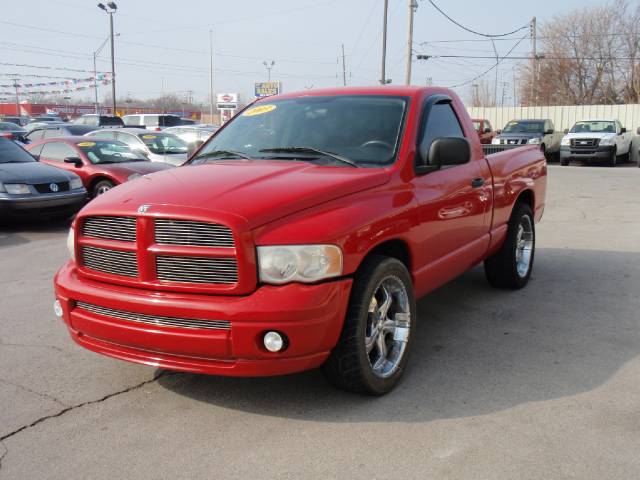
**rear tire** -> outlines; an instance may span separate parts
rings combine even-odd
[[[348,310],[340,338],[323,367],[327,379],[336,386],[344,390],[371,395],[382,395],[392,390],[400,379],[404,371],[414,331],[416,307],[411,278],[405,265],[397,259],[383,256],[374,256],[365,260],[355,276]]]
[[[517,203],[508,224],[508,230],[504,243],[498,251],[484,262],[485,275],[489,283],[496,288],[517,289],[523,288],[528,282],[532,271],[535,252],[535,223],[531,208],[526,203]]]

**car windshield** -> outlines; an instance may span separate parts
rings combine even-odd
[[[115,116],[101,116],[100,119],[100,124],[103,126],[123,126],[124,124],[123,120],[119,117]]]
[[[0,164],[9,163],[23,163],[34,162],[36,161],[29,153],[12,141],[4,138],[0,138]]]
[[[26,130],[20,126],[15,124],[16,123],[4,122],[0,122],[0,131],[22,132],[26,132]]]
[[[479,131],[481,128],[481,122],[479,121],[474,120],[473,122],[473,126],[475,130]]]
[[[148,159],[122,142],[103,140],[92,140],[78,143],[77,145],[93,164],[107,164],[140,161],[147,161]]]
[[[544,129],[544,122],[534,122],[516,121],[512,121],[507,124],[503,130],[503,133],[543,133]]]
[[[586,132],[591,133],[615,133],[616,129],[615,122],[611,121],[582,121],[575,124],[570,131],[570,133],[582,133]]]
[[[345,165],[344,158],[358,166],[373,167],[391,164],[395,160],[408,99],[402,97],[359,95],[341,95],[337,96],[310,96],[288,99],[262,101],[239,114],[207,144],[195,159],[195,163],[211,159],[243,156],[255,159],[273,159],[314,161],[319,160],[332,165]]]
[[[138,136],[142,140],[152,153],[157,154],[182,154],[188,152],[188,144],[181,139],[173,135],[161,133],[155,133],[151,134],[143,134]]]

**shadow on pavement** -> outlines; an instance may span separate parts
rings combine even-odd
[[[29,243],[31,241],[26,235],[36,233],[63,233],[67,231],[71,223],[71,219],[43,219],[34,217],[32,218],[0,218],[0,248],[7,247]]]
[[[639,300],[636,293],[640,271],[640,254],[566,249],[538,249],[534,274],[527,288],[516,292],[491,289],[485,281],[482,269],[477,268],[421,300],[418,305],[419,321],[408,369],[397,389],[386,397],[372,398],[341,392],[329,386],[319,371],[274,378],[225,378],[181,373],[160,378],[160,384],[169,390],[202,402],[261,415],[329,422],[422,422],[439,419],[481,415],[514,407],[526,403],[575,395],[594,389],[608,380],[626,363],[640,354],[640,335],[638,327]]]

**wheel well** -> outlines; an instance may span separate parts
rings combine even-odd
[[[98,176],[91,180],[91,182],[88,190],[90,194],[91,193],[98,182],[105,180],[115,185],[115,182],[111,179],[105,176]]]
[[[535,211],[535,200],[533,191],[529,190],[523,190],[525,191],[521,192],[517,199],[515,203],[516,204],[521,202],[526,204],[530,207],[532,211]]]
[[[386,241],[378,245],[369,251],[361,263],[365,261],[369,256],[380,255],[394,258],[402,262],[406,266],[409,271],[411,271],[411,259],[409,247],[403,240],[395,239]]]

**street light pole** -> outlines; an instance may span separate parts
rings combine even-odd
[[[267,61],[263,61],[263,65],[266,67],[268,74],[268,82],[270,82],[270,76],[271,70],[275,64],[275,61],[273,60],[269,63]]]
[[[116,89],[115,66],[114,30],[113,23],[113,16],[118,8],[115,2],[110,2],[105,5],[102,3],[98,3],[98,7],[106,12],[109,16],[110,30],[111,52],[111,70],[112,100],[112,114],[116,116]]]
[[[407,53],[406,76],[405,81],[406,85],[410,85],[411,81],[412,59],[413,51],[413,33],[414,13],[418,6],[417,0],[409,0],[409,21],[408,30]]]
[[[386,83],[386,56],[387,32],[388,10],[388,0],[384,0],[383,26],[382,47],[381,70],[381,76],[380,83],[385,86]]]

